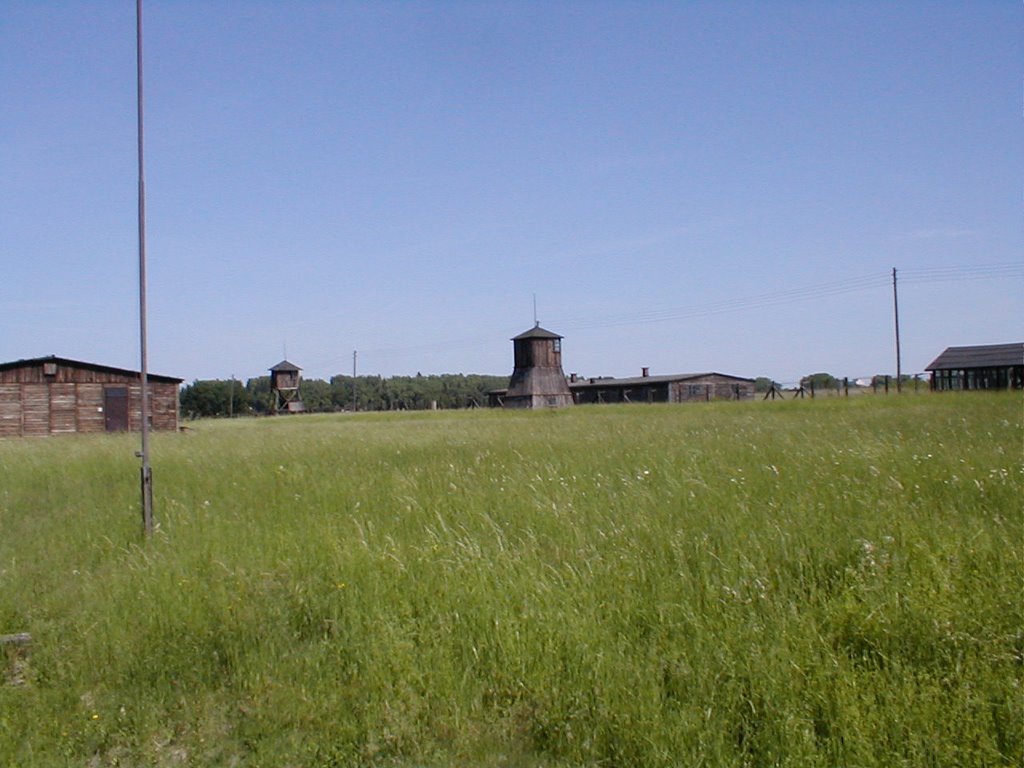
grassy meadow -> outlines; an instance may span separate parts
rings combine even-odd
[[[139,536],[137,435],[0,440],[0,634],[31,632],[30,648],[0,647],[0,766],[822,766],[1018,766],[1024,763],[1024,403],[1019,394],[974,393],[775,402],[583,407],[555,412],[494,411],[312,416],[194,423],[189,433],[153,435],[156,535],[147,543]]]

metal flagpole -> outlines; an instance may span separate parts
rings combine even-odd
[[[896,373],[897,385],[896,383],[898,393],[902,391],[901,361],[899,319],[898,304],[897,281],[897,271],[895,267],[892,270],[893,293],[894,313],[895,335],[895,346],[897,374]]]
[[[137,115],[138,185],[139,275],[140,358],[141,400],[140,422],[141,432],[141,481],[143,529],[146,537],[151,537],[153,530],[152,472],[149,455],[150,403],[148,380],[146,296],[145,207],[143,92],[142,0],[136,0],[137,88]]]

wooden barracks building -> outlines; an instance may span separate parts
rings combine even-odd
[[[534,408],[559,407],[576,404],[617,403],[645,403],[652,402],[675,403],[723,399],[740,400],[754,398],[754,380],[715,372],[652,376],[646,367],[639,378],[580,378],[573,374],[567,379],[563,371],[561,359],[561,336],[536,325],[535,327],[513,338],[514,350],[514,368],[508,389],[489,391],[489,404],[493,407]]]
[[[939,391],[960,390],[987,390],[1024,389],[1024,343],[1019,343],[949,347],[925,369],[930,375],[931,389]]]
[[[141,427],[141,377],[140,372],[50,356],[0,364],[0,437],[43,435],[83,432],[139,431]],[[148,377],[152,428],[156,430],[177,430],[179,422],[178,392],[182,379],[151,374]]]
[[[599,378],[579,380],[570,377],[569,385],[576,403],[614,403],[619,402],[646,403],[650,402],[675,403],[717,400],[748,400],[754,397],[754,380],[715,372],[674,374],[670,375],[650,376],[647,368],[643,368],[641,376],[629,378]]]

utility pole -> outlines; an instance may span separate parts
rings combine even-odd
[[[899,394],[902,390],[901,363],[899,320],[897,282],[897,271],[895,267],[892,270],[893,295],[894,309],[895,337],[896,363],[896,369],[897,391]]]
[[[353,380],[352,395],[352,409],[354,413],[358,410],[357,389],[357,351],[353,350],[353,371],[352,376]]]
[[[150,403],[148,380],[146,293],[145,206],[143,79],[143,67],[142,0],[136,0],[137,86],[137,143],[138,165],[139,307],[140,326],[141,434],[141,483],[143,530],[147,538],[153,534],[153,507],[152,474],[149,452],[149,426]]]

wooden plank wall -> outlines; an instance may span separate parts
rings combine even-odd
[[[104,383],[7,383],[0,385],[0,437],[35,436],[81,432],[103,432],[106,427],[104,408]],[[152,420],[151,425],[154,430],[177,431],[179,423],[178,384],[151,381],[150,391]],[[128,387],[130,430],[140,431],[141,388],[137,383]]]
[[[49,392],[46,384],[23,384],[21,390],[22,434],[27,435],[45,435],[49,433]]]
[[[16,384],[0,384],[0,437],[21,436],[21,403],[20,386]]]
[[[152,382],[150,386],[151,396],[152,427],[156,430],[177,431],[179,424],[179,393],[177,384],[156,382]]]
[[[76,415],[77,431],[82,432],[103,432],[105,428],[105,417],[103,411],[104,397],[102,384],[90,383],[76,384],[77,391],[76,404]]]
[[[178,385],[158,382],[150,382],[149,391],[150,400],[151,428],[155,430],[178,430]],[[131,431],[141,431],[141,386],[137,383],[129,386],[129,418]]]
[[[55,383],[50,385],[49,396],[49,422],[48,426],[49,432],[53,434],[70,433],[77,431],[76,416],[76,384],[59,384]]]

